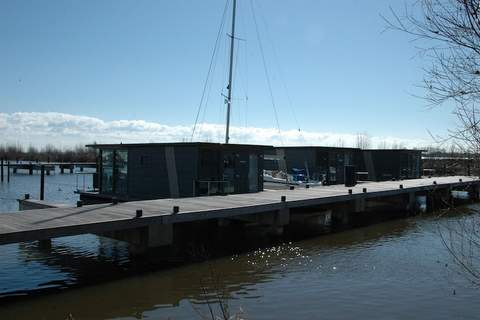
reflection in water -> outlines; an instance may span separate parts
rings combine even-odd
[[[445,265],[451,263],[435,232],[435,223],[433,219],[414,218],[389,222],[292,243],[277,244],[250,252],[160,271],[141,273],[114,281],[92,284],[92,278],[97,280],[106,272],[126,275],[139,270],[138,265],[133,266],[127,257],[126,248],[117,242],[92,237],[81,244],[66,238],[55,241],[50,251],[40,249],[32,244],[24,244],[18,248],[19,263],[28,270],[32,263],[47,265],[65,277],[63,286],[69,286],[68,281],[90,285],[71,289],[61,292],[3,304],[0,313],[1,318],[29,319],[41,315],[44,319],[62,318],[71,312],[76,318],[99,319],[107,318],[142,317],[186,319],[198,316],[197,312],[206,313],[206,301],[215,302],[218,292],[228,297],[231,310],[244,309],[248,318],[272,319],[309,318],[404,318],[408,317],[429,318],[459,318],[476,316],[480,310],[476,299],[478,292]],[[447,222],[465,218],[465,216],[445,218]],[[1,270],[2,281],[7,279]]]

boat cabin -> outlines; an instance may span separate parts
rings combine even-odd
[[[275,171],[277,170],[288,174],[294,182],[300,181],[309,182],[316,181],[325,184],[345,184],[345,166],[354,166],[360,160],[361,150],[356,148],[345,148],[317,146],[290,146],[288,147],[276,147],[267,152],[265,156],[265,166],[266,170]]]
[[[362,150],[362,155],[363,159],[360,170],[365,170],[368,174],[368,180],[373,181],[380,181],[404,179],[410,179],[421,178],[422,172],[422,154],[423,150],[401,149],[371,149],[369,150]]]
[[[259,192],[263,190],[263,164],[264,150],[271,147],[252,145],[208,143],[147,143],[145,144],[98,144],[86,146],[97,150],[98,164],[98,197],[108,198],[115,197],[122,201],[148,199],[171,198],[237,193]],[[93,195],[83,194],[83,199]]]

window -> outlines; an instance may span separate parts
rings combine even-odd
[[[102,169],[101,174],[101,192],[106,193],[113,193],[113,170],[114,150],[101,150],[101,165]]]
[[[128,157],[128,150],[112,150],[106,149],[101,151],[101,187],[100,191],[103,193],[112,194],[127,194]]]
[[[115,153],[115,178],[114,176],[115,182],[114,184],[115,188],[115,193],[120,194],[127,194],[127,188],[128,166],[128,150],[116,150]]]

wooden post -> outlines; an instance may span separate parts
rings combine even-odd
[[[7,183],[11,182],[10,181],[10,163],[11,162],[7,161]]]
[[[0,167],[0,179],[3,184],[4,178],[4,161],[3,157],[0,161],[1,162]]]
[[[44,200],[44,191],[45,173],[45,166],[43,165],[41,165],[41,171],[40,188],[40,200]]]

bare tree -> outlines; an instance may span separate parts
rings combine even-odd
[[[372,145],[370,136],[366,133],[358,133],[356,139],[356,147],[359,148],[363,149],[367,149],[371,148]]]
[[[344,139],[340,137],[341,138],[338,138],[335,144],[335,147],[339,147],[341,148],[345,147],[345,141]]]
[[[387,141],[386,140],[382,140],[384,141],[379,142],[377,146],[377,148],[382,149],[388,149],[389,145]]]
[[[447,103],[452,103],[455,108],[454,113],[457,119],[457,126],[449,129],[449,134],[445,137],[435,137],[437,141],[452,145],[450,152],[458,151],[472,155],[478,160],[478,156],[480,148],[480,111],[477,106],[480,101],[480,0],[416,0],[410,7],[406,6],[402,14],[393,10],[391,18],[384,18],[389,28],[405,32],[411,36],[418,46],[421,54],[428,62],[428,67],[424,68],[424,79],[420,85],[425,93],[423,97],[432,106],[438,106]],[[444,223],[439,222],[440,235],[443,243],[452,256],[455,262],[469,279],[480,286],[480,219],[477,213],[465,219],[453,220],[457,222]],[[468,208],[472,214],[473,208]]]
[[[474,153],[478,153],[480,147],[479,112],[477,105],[480,98],[480,0],[417,0],[410,6],[406,6],[402,14],[391,9],[392,15],[388,18],[384,18],[389,28],[410,34],[416,43],[420,53],[424,56],[430,65],[424,69],[424,78],[420,86],[425,89],[424,97],[432,107],[448,102],[452,102],[456,108],[454,112],[458,120],[457,128],[451,128],[447,137],[436,137],[439,142],[452,141],[464,150]]]
[[[478,228],[480,221],[480,217],[478,208],[470,208],[469,215],[463,215],[454,219],[450,219],[447,217],[442,217],[437,221],[438,233],[444,246],[453,258],[454,265],[449,267],[456,271],[458,271],[474,284],[480,287],[480,234]],[[447,212],[458,215],[461,210],[455,209]]]

